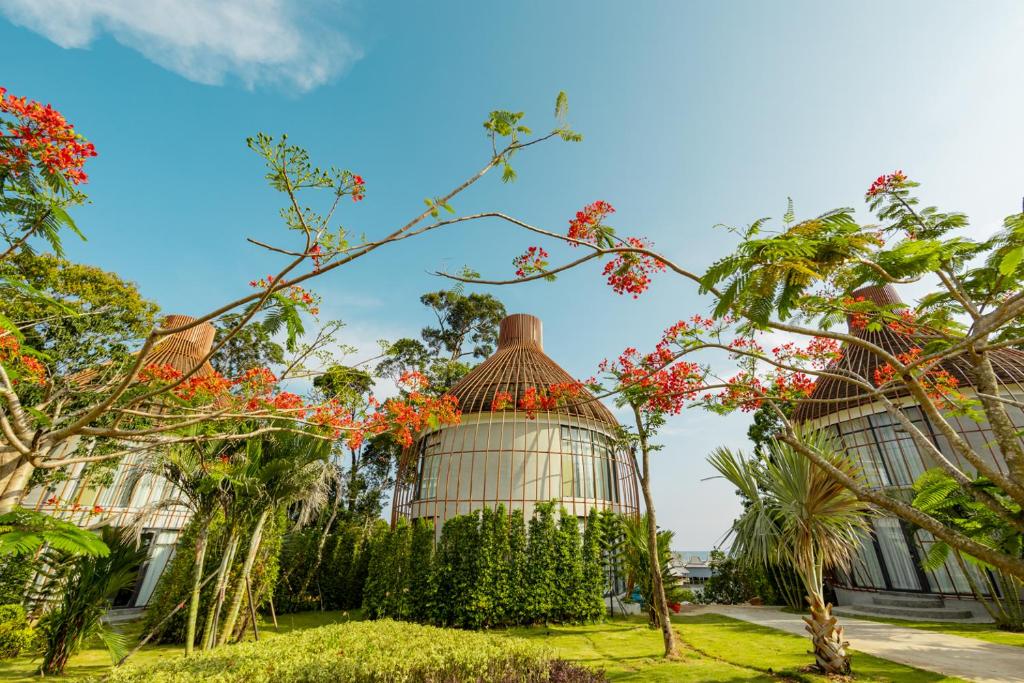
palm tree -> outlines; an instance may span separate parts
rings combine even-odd
[[[661,611],[657,609],[655,597],[655,588],[652,584],[650,554],[648,544],[648,518],[646,514],[639,517],[628,515],[621,515],[616,529],[623,534],[618,549],[618,559],[625,571],[627,585],[639,589],[652,626],[661,627]],[[672,574],[670,564],[672,557],[671,549],[674,533],[670,530],[662,530],[657,532],[658,565],[667,604],[682,601],[681,587],[676,576]]]
[[[732,553],[746,561],[770,566],[774,563],[790,564],[802,580],[811,615],[803,617],[813,641],[817,667],[826,674],[850,674],[850,661],[842,631],[823,596],[824,572],[829,569],[848,567],[865,533],[869,533],[869,506],[788,444],[772,441],[769,446],[769,456],[763,466],[725,448],[716,449],[708,458],[709,463],[739,490],[751,504],[734,523]],[[800,434],[801,441],[850,477],[861,476],[828,433],[818,431]]]
[[[248,496],[255,519],[246,557],[235,587],[231,603],[218,640],[218,645],[227,642],[233,633],[245,593],[249,589],[251,573],[257,557],[266,523],[272,514],[295,504],[299,506],[298,524],[302,525],[327,502],[337,471],[330,461],[331,442],[312,434],[288,430],[273,433],[258,443],[258,448],[248,454],[253,460],[252,486]]]
[[[231,469],[225,461],[230,458],[230,450],[238,448],[233,442],[217,441],[201,441],[177,446],[159,454],[149,465],[149,471],[167,480],[175,488],[177,495],[165,497],[147,508],[136,518],[135,527],[140,532],[152,516],[166,508],[184,506],[191,510],[193,523],[198,526],[194,549],[194,568],[185,639],[186,656],[193,654],[209,536],[210,523],[219,505],[223,504],[232,484]]]
[[[100,637],[109,648],[115,661],[121,655],[124,648],[124,638],[106,629],[100,619],[109,609],[113,599],[121,590],[131,587],[137,579],[138,569],[146,556],[145,549],[137,545],[128,530],[103,527],[101,537],[109,552],[103,555],[98,554],[70,556],[54,551],[46,569],[40,572],[44,578],[40,591],[46,610],[40,624],[45,644],[40,672],[45,675],[62,674],[69,658],[89,639],[95,636]]]

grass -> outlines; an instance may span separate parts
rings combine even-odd
[[[714,614],[688,617],[675,625],[683,640],[683,654],[677,661],[667,661],[662,658],[660,632],[650,629],[641,617],[620,619],[596,625],[538,627],[509,629],[506,634],[541,641],[563,658],[605,670],[612,681],[675,681],[688,682],[791,681],[826,682],[826,678],[802,673],[801,669],[811,662],[807,639]],[[854,667],[857,682],[878,683],[894,681],[913,683],[952,683],[959,680],[923,671],[855,652]],[[261,638],[272,638],[287,632],[360,618],[359,613],[308,612],[279,617],[279,632],[266,622],[261,625]],[[66,673],[69,677],[102,676],[111,663],[104,649],[90,648],[73,657]],[[26,657],[0,662],[0,681],[39,681],[33,675],[36,665]],[[140,664],[182,654],[181,646],[157,646],[145,648],[131,659]],[[123,629],[132,639],[137,638],[140,627],[136,622]]]
[[[794,680],[824,682],[827,678],[803,673],[799,671],[812,662],[807,639],[714,614],[691,616],[675,626],[685,646],[679,661],[666,661],[661,656],[661,632],[650,629],[641,617],[588,626],[565,626],[512,629],[509,634],[522,637],[542,639],[563,657],[586,665],[604,669],[612,681],[765,681]],[[854,653],[854,667],[857,682],[878,683],[896,681],[914,683],[951,683],[960,679],[946,677],[859,653]]]

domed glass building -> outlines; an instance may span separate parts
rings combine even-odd
[[[953,604],[967,617],[966,610],[983,615],[979,605],[968,599],[974,595],[964,569],[972,573],[977,585],[985,588],[990,584],[975,566],[961,566],[952,555],[940,569],[933,571],[922,570],[920,561],[934,542],[931,534],[890,515],[873,519],[873,533],[866,537],[851,571],[839,573],[834,579],[839,603],[885,613],[888,604],[886,599],[868,594],[881,592],[923,593],[935,606],[942,606],[941,596],[964,598]],[[914,481],[926,470],[938,466],[918,450],[910,436],[882,405],[853,385],[836,377],[820,377],[810,399],[823,399],[829,402],[806,402],[796,406],[794,421],[829,429],[840,438],[851,457],[860,465],[868,482],[877,489],[895,489],[909,499]],[[912,398],[896,389],[890,397],[942,454],[971,477],[975,468],[953,449]],[[1006,465],[988,423],[960,416],[945,415],[947,422],[989,463],[1005,473]],[[1011,349],[991,351],[991,358],[1003,394],[1019,401],[1024,400],[1024,353]],[[882,363],[876,355],[857,345],[844,345],[842,359],[829,368],[829,372],[872,382],[875,369]],[[849,332],[897,355],[922,342],[886,328],[873,332],[851,326]],[[958,380],[961,392],[970,397],[974,382],[969,364],[961,359],[950,359],[941,366]],[[868,287],[853,293],[881,305],[898,305],[902,303],[894,287]],[[1024,429],[1024,411],[1007,403],[1006,408],[1016,427]]]
[[[399,467],[393,509],[393,522],[400,517],[432,519],[439,530],[447,518],[503,503],[507,509],[522,509],[529,519],[536,503],[556,499],[572,514],[583,517],[593,508],[636,514],[638,507],[636,472],[632,455],[615,447],[613,437],[619,424],[609,410],[586,391],[566,405],[529,415],[517,407],[525,391],[575,380],[544,353],[541,321],[532,315],[514,314],[501,321],[497,348],[494,354],[459,381],[450,391],[459,401],[462,417],[460,424],[423,432],[407,451]],[[514,404],[505,410],[491,411],[496,392],[509,392]]]

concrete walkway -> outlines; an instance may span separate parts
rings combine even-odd
[[[1024,682],[1024,648],[988,642],[976,639],[915,629],[848,617],[840,617],[840,623],[844,628],[844,636],[851,644],[852,649],[896,662],[945,675],[986,683]],[[676,618],[681,625],[685,625],[685,614],[716,613],[801,636],[807,636],[804,623],[799,615],[782,612],[779,608],[767,607],[710,605],[687,613]]]

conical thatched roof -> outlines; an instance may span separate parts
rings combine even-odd
[[[575,382],[574,378],[543,352],[542,320],[529,314],[513,314],[501,321],[497,349],[493,355],[470,372],[453,387],[450,393],[459,400],[459,406],[463,414],[490,412],[493,396],[500,391],[509,392],[517,405],[527,388],[533,387],[540,390],[553,384]],[[618,424],[611,412],[588,392],[584,391],[567,405],[558,407],[551,412],[592,420],[614,427]]]
[[[814,420],[873,401],[861,389],[837,377],[823,377],[818,379],[810,398],[832,401],[828,403],[803,402],[797,405],[794,415],[796,421]],[[860,346],[844,343],[842,358],[827,369],[831,373],[848,376],[874,383],[874,370],[884,363],[876,354]],[[928,342],[924,336],[899,334],[885,327],[876,332],[850,327],[849,333],[884,349],[895,356],[914,347],[922,347]],[[1024,384],[1024,353],[1013,349],[1000,349],[991,352],[990,357],[998,379],[1003,384]],[[866,287],[854,292],[853,297],[861,297],[880,305],[896,305],[904,303],[891,285]],[[974,381],[970,363],[960,356],[945,361],[939,366],[957,379],[961,387],[973,387]],[[891,397],[904,396],[907,392],[900,387],[894,387]]]

